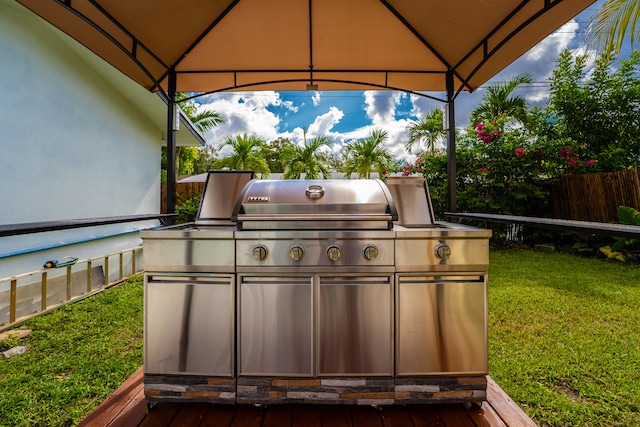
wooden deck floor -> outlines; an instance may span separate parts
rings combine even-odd
[[[159,403],[147,414],[147,403],[143,393],[143,371],[141,367],[117,390],[80,424],[81,427],[193,427],[375,427],[412,427],[441,426],[472,427],[476,426],[491,427],[535,427],[536,425],[504,392],[492,379],[488,377],[487,400],[481,407],[460,404],[430,405],[381,406],[376,408],[369,406],[288,404],[259,407],[251,405],[218,405],[203,403]]]

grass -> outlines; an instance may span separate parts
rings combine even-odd
[[[489,354],[490,375],[540,426],[640,426],[640,267],[619,262],[579,258],[568,255],[526,251],[491,251],[489,282]]]
[[[126,283],[26,322],[22,327],[33,330],[31,334],[17,342],[13,338],[11,344],[25,345],[29,349],[26,354],[8,359],[0,359],[0,427],[34,426],[76,426],[142,364],[143,356],[142,325],[143,321],[142,299],[143,295],[142,276],[134,276]]]
[[[489,358],[490,374],[539,426],[640,426],[640,266],[531,251],[492,251],[489,281]],[[6,360],[0,359],[0,426],[68,426],[78,424],[142,364],[142,277],[137,275],[127,283],[27,322],[24,327],[34,330],[30,336],[10,343],[29,346],[29,353]]]

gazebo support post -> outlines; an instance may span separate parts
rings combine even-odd
[[[175,213],[176,186],[176,173],[175,169],[176,163],[176,138],[178,127],[178,120],[179,118],[177,109],[176,94],[177,79],[175,70],[171,69],[168,74],[168,108],[167,131],[166,144],[167,166],[166,203],[166,213],[171,214]],[[174,217],[168,217],[168,223],[173,225]]]
[[[456,185],[456,137],[454,99],[454,89],[453,70],[448,70],[446,74],[446,86],[447,108],[447,113],[445,118],[447,127],[447,166],[448,188],[448,198],[449,212],[457,212]]]

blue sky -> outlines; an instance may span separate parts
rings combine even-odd
[[[205,134],[207,143],[218,147],[226,136],[246,133],[258,135],[267,141],[282,137],[288,138],[295,143],[303,144],[303,128],[307,128],[307,138],[319,135],[328,135],[334,143],[325,150],[336,152],[346,143],[355,138],[365,137],[373,128],[383,128],[389,135],[387,144],[392,154],[397,158],[412,160],[412,156],[404,150],[405,130],[412,121],[423,117],[431,108],[443,106],[440,102],[399,92],[383,91],[305,92],[285,92],[265,91],[261,92],[227,93],[207,95],[196,100],[201,107],[220,113],[225,123]],[[544,106],[548,98],[549,80],[559,54],[565,49],[570,49],[578,53],[585,53],[582,43],[582,33],[590,15],[605,1],[600,0],[548,37],[489,81],[488,83],[502,81],[524,72],[532,73],[534,83],[520,88],[518,93],[523,96],[534,106]],[[471,94],[461,92],[456,101],[456,120],[459,125],[466,125],[469,114],[482,98],[484,91],[482,87]]]

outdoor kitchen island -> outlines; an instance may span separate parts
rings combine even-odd
[[[488,241],[491,231],[455,224],[434,222],[427,186],[422,178],[390,178],[385,183],[379,180],[270,181],[252,180],[230,196],[236,201],[225,223],[223,216],[204,214],[217,181],[234,177],[210,173],[196,223],[143,232],[145,272],[145,394],[149,402],[168,401],[200,401],[235,404],[312,403],[376,404],[479,402],[486,399],[487,351],[487,300]],[[229,206],[231,202],[216,200],[216,204]]]

